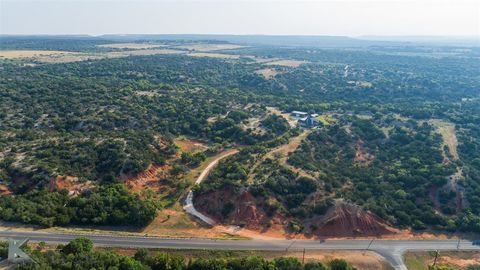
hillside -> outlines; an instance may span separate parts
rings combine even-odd
[[[140,230],[152,222],[159,211],[181,216],[178,212],[188,191],[193,188],[195,207],[225,226],[236,225],[256,231],[280,228],[288,234],[323,237],[383,235],[395,233],[400,229],[441,233],[480,232],[480,94],[478,48],[465,48],[388,44],[362,45],[355,49],[323,45],[305,47],[292,37],[285,37],[288,47],[272,45],[273,39],[261,46],[254,45],[258,37],[247,37],[249,45],[231,40],[196,40],[152,38],[140,41],[134,36],[74,37],[3,38],[0,42],[0,201],[1,219],[45,226],[66,225],[130,225]],[[238,153],[221,161],[199,187],[194,184],[195,179],[209,160],[227,149],[238,149]],[[302,120],[291,115],[291,111],[303,111],[308,117]],[[330,37],[322,41],[345,42],[352,40]]]

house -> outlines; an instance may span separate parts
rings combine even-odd
[[[320,126],[321,124],[321,122],[315,117],[313,117],[313,113],[312,115],[309,115],[306,117],[298,119],[298,122],[299,126],[305,127],[310,128],[308,127],[313,127]]]
[[[293,117],[297,119],[298,123],[299,126],[303,127],[307,127],[307,128],[319,126],[321,125],[321,123],[318,119],[319,114],[314,113],[310,114],[306,112],[298,111],[292,111],[291,114]]]
[[[307,112],[297,111],[292,111],[291,114],[293,117],[298,118],[303,118],[308,116],[308,113]]]

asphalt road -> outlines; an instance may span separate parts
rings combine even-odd
[[[120,247],[143,248],[166,248],[189,249],[208,249],[231,250],[270,250],[274,251],[297,250],[371,250],[383,256],[396,269],[403,270],[407,269],[403,262],[403,253],[408,250],[478,250],[480,253],[480,246],[473,245],[471,241],[463,240],[361,240],[218,240],[194,238],[189,239],[183,238],[165,238],[133,236],[101,235],[96,234],[88,235],[18,231],[0,231],[0,238],[12,238],[17,239],[28,238],[32,241],[36,242],[43,241],[49,243],[66,243],[75,238],[82,236],[88,237],[98,246]]]

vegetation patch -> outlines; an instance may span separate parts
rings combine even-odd
[[[198,57],[207,57],[223,59],[239,59],[240,57],[240,55],[236,55],[220,53],[216,53],[198,52],[193,52],[195,53],[190,53],[186,54],[189,56]]]
[[[276,60],[271,62],[265,63],[265,65],[274,66],[280,66],[291,67],[295,68],[300,66],[300,65],[308,63],[307,61],[303,61],[293,60],[281,59],[283,60]]]
[[[325,262],[311,260],[304,263],[295,257],[276,257],[270,260],[265,259],[259,256],[231,256],[235,252],[223,251],[209,251],[208,256],[197,256],[199,257],[181,255],[174,252],[158,252],[141,249],[135,252],[134,256],[125,255],[121,255],[110,249],[104,249],[94,250],[92,242],[86,238],[77,238],[64,246],[60,245],[56,250],[47,250],[46,245],[39,245],[34,249],[30,248],[29,253],[36,262],[25,263],[18,265],[17,269],[22,270],[45,269],[54,269],[65,268],[66,265],[75,265],[75,269],[124,269],[129,270],[166,269],[189,270],[215,269],[234,270],[266,269],[277,270],[305,270],[320,269],[351,270],[355,269],[347,260],[335,258]]]
[[[198,51],[203,52],[210,51],[227,50],[238,49],[246,47],[246,46],[234,44],[230,44],[212,43],[200,43],[196,44],[180,45],[174,47],[174,48],[187,50],[192,51]]]
[[[439,251],[438,256],[435,251],[424,251],[426,252],[418,251],[414,252],[407,252],[404,256],[406,265],[408,269],[417,270],[439,270],[443,269],[450,270],[461,270],[459,269],[474,270],[479,269],[480,265],[480,253],[473,251]],[[436,255],[437,259],[435,260]]]
[[[459,157],[457,149],[458,145],[458,141],[455,130],[455,124],[436,119],[434,119],[429,121],[436,129],[438,133],[442,135],[443,141],[443,145],[447,147],[447,149],[442,148],[443,154],[446,159],[450,160],[455,161],[459,159]]]
[[[109,48],[120,49],[149,49],[162,47],[167,45],[149,43],[114,43],[110,44],[102,44],[97,46],[100,47]]]

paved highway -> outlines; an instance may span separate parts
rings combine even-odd
[[[98,246],[120,247],[143,248],[167,248],[190,249],[210,249],[233,250],[320,250],[371,250],[383,256],[395,269],[406,270],[402,257],[405,250],[478,250],[480,253],[480,246],[473,245],[471,241],[463,240],[361,240],[218,240],[194,238],[189,239],[183,238],[167,238],[132,236],[104,235],[94,234],[89,235],[20,231],[0,231],[0,237],[17,239],[28,238],[32,241],[43,241],[49,243],[66,243],[71,240],[80,236],[84,236],[89,238]]]

